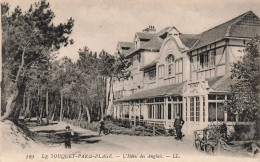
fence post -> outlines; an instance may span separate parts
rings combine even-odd
[[[204,152],[206,152],[206,148],[207,138],[207,130],[203,130],[203,134],[204,148]]]
[[[155,136],[155,121],[153,124],[153,136]]]
[[[217,141],[218,142],[217,145],[217,150],[219,151],[217,151],[219,155],[221,152],[221,146],[219,138]]]
[[[194,146],[196,149],[196,131],[193,131],[194,141]]]

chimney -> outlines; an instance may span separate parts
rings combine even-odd
[[[149,27],[144,29],[143,32],[150,33],[155,33],[156,31],[155,27],[153,25],[149,25]]]

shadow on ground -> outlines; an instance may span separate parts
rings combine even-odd
[[[44,120],[44,123],[42,125],[38,125],[37,120],[33,120],[25,122],[22,120],[20,120],[19,124],[23,129],[27,135],[28,137],[37,142],[39,142],[48,145],[48,146],[58,144],[63,144],[65,139],[64,135],[65,135],[66,130],[64,129],[53,129],[48,130],[48,126],[58,124],[57,122],[50,122],[49,125],[46,124]],[[84,133],[84,134],[77,132],[74,131],[74,135],[71,140],[73,143],[78,144],[94,144],[100,142],[101,140],[98,135],[88,135]],[[37,128],[35,127],[40,127],[41,130],[33,131],[32,131],[27,128]]]

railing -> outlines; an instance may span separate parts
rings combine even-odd
[[[172,129],[172,131],[171,129],[172,133],[169,133],[169,130],[165,129],[165,121],[157,121],[159,120],[154,121],[144,120],[143,123],[145,123],[146,126],[145,131],[150,132],[154,133],[153,134],[153,136],[160,135],[158,136],[163,136],[175,134],[175,130]]]

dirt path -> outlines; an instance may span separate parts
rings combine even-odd
[[[152,161],[191,161],[191,159],[200,159],[197,161],[211,161],[212,159],[220,161],[237,158],[238,159],[242,157],[210,156],[202,152],[195,150],[193,146],[192,137],[190,136],[185,136],[182,141],[177,141],[172,137],[165,137],[155,136],[157,137],[143,136],[115,135],[113,134],[98,136],[98,132],[88,130],[62,122],[52,122],[48,125],[38,126],[36,120],[32,120],[31,122],[26,123],[26,127],[31,131],[34,132],[33,141],[29,141],[30,149],[22,150],[22,154],[19,154],[19,160],[28,160],[28,156],[32,156],[31,161],[46,161],[47,158],[51,161],[87,161],[106,161],[110,160],[115,161],[122,161],[122,159],[128,161],[144,161],[139,157],[141,156],[145,157],[145,160]],[[75,137],[72,142],[72,149],[65,149],[63,141],[63,134],[67,125],[71,126],[71,130],[75,133]],[[245,161],[252,161],[252,158],[246,159],[244,158]],[[68,157],[73,156],[73,159]],[[11,137],[15,139],[15,136]],[[203,157],[203,160],[200,158]]]
[[[63,134],[66,126],[70,125],[71,129],[75,134],[76,137],[73,139],[71,151],[81,152],[96,153],[111,153],[115,154],[134,153],[149,153],[172,154],[176,153],[192,155],[205,154],[195,150],[192,145],[192,137],[190,136],[184,138],[183,141],[177,141],[172,137],[163,137],[155,136],[157,137],[140,136],[118,135],[111,134],[98,136],[98,132],[95,132],[77,127],[63,122],[53,122],[49,125],[37,126],[36,121],[31,121],[33,122],[27,123],[27,127],[32,131],[40,135],[35,139],[39,142],[43,142],[46,146],[55,147],[62,149],[64,148],[63,139]]]

